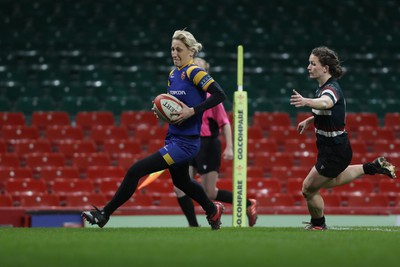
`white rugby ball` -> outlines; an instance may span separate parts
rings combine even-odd
[[[175,113],[181,111],[182,107],[179,100],[175,97],[171,95],[167,94],[160,94],[154,99],[153,104],[154,110],[159,118],[169,123],[173,120],[175,115],[171,115],[171,113]]]

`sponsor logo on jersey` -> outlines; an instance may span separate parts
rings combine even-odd
[[[186,95],[186,91],[182,91],[181,90],[177,91],[170,91],[170,94],[175,96],[176,95]]]

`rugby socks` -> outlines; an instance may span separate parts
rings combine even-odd
[[[193,180],[189,178],[189,182],[183,182],[179,180],[174,180],[174,182],[175,186],[181,190],[188,196],[201,205],[202,207],[205,211],[207,215],[210,215],[215,213],[216,209],[215,205],[207,196],[205,192],[203,187],[195,180]],[[183,177],[178,175],[177,177]]]
[[[226,203],[228,203],[232,204],[233,202],[233,193],[230,191],[219,189],[217,193],[216,199],[214,200]],[[252,206],[251,205],[251,203],[249,199],[247,199],[246,203],[246,207]]]
[[[367,163],[363,164],[363,169],[365,174],[372,175],[377,174],[378,172],[377,167],[376,169],[376,165],[375,165],[371,162],[369,163]]]
[[[198,227],[199,225],[196,217],[194,205],[192,199],[186,195],[182,197],[178,197],[178,202],[183,212],[186,217],[190,227]]]
[[[106,204],[103,210],[108,217],[116,210],[121,206],[132,196],[136,189],[140,178],[148,174],[162,169],[166,169],[168,166],[164,159],[162,157],[160,153],[156,152],[143,159],[138,161],[131,166],[126,173],[124,178],[121,184],[114,195],[110,202]]]
[[[314,226],[321,226],[325,225],[325,218],[324,216],[320,218],[311,218],[311,224]]]
[[[216,196],[215,200],[218,201],[226,203],[233,203],[233,196],[232,192],[225,190],[218,189],[217,196]]]

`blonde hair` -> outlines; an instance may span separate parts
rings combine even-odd
[[[195,50],[194,51],[194,56],[195,56],[200,52],[202,48],[202,44],[198,42],[197,41],[193,35],[189,32],[185,30],[178,30],[174,32],[172,39],[179,40],[183,42],[187,48]]]

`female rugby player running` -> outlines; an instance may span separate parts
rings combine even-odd
[[[172,59],[176,68],[170,72],[168,80],[168,93],[178,98],[184,108],[176,114],[176,118],[169,126],[165,141],[165,146],[147,157],[134,163],[128,170],[120,186],[111,200],[101,210],[96,208],[90,211],[83,211],[82,216],[90,223],[103,227],[108,221],[111,215],[132,196],[136,189],[139,181],[144,176],[168,168],[170,172],[174,185],[195,201],[201,205],[207,215],[207,219],[213,230],[220,229],[221,217],[225,207],[219,202],[213,202],[207,196],[202,186],[189,176],[189,163],[198,153],[200,146],[200,130],[202,119],[202,115],[204,111],[217,105],[225,100],[225,94],[217,82],[206,72],[193,63],[193,59],[202,48],[202,44],[198,42],[190,32],[183,30],[178,30],[172,35],[171,53]],[[210,97],[206,98],[206,93],[210,93]]]
[[[290,104],[296,107],[308,107],[312,108],[312,116],[299,123],[297,128],[299,133],[303,134],[308,127],[313,123],[316,129],[316,136],[318,153],[317,161],[303,182],[302,192],[306,200],[309,212],[311,216],[311,222],[304,228],[308,230],[327,230],[324,214],[324,202],[319,190],[322,188],[330,188],[346,184],[365,174],[371,175],[378,174],[383,174],[396,179],[395,167],[383,157],[379,157],[372,162],[363,164],[349,165],[352,159],[352,150],[345,127],[346,106],[344,96],[340,85],[337,80],[341,77],[343,73],[337,54],[332,50],[326,47],[318,47],[313,49],[309,58],[308,72],[311,79],[315,79],[318,83],[318,88],[313,99],[304,97],[294,90],[290,100]]]

